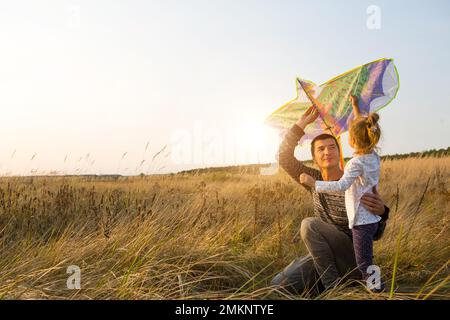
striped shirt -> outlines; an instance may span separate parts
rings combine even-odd
[[[380,158],[374,150],[372,153],[360,155],[355,154],[351,160],[347,162],[344,171],[344,175],[337,181],[316,181],[315,186],[315,191],[322,193],[345,193],[345,203],[347,215],[349,222],[349,229],[353,228],[353,226],[377,223],[381,220],[380,216],[371,213],[367,208],[360,204],[361,197],[366,193],[371,192],[373,187],[378,186],[380,171]]]
[[[318,193],[313,188],[306,188],[312,194],[313,198],[314,214],[322,219],[323,221],[334,224],[338,229],[344,232],[351,237],[352,233],[348,226],[349,225],[345,204],[345,199],[344,192],[337,194]],[[303,165],[294,155],[294,151],[300,139],[305,133],[300,127],[294,124],[284,137],[278,152],[278,160],[279,164],[294,180],[300,184],[299,178],[302,173],[308,174],[317,180],[324,180],[319,170]],[[389,210],[386,206],[385,206],[385,217],[381,217],[386,220]]]

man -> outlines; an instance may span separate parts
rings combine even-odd
[[[301,222],[300,235],[306,246],[308,254],[293,261],[281,272],[272,279],[271,284],[284,289],[292,293],[301,293],[307,290],[317,293],[331,288],[344,279],[361,277],[356,264],[351,235],[351,231],[348,227],[348,221],[345,206],[344,194],[332,194],[318,193],[314,190],[307,188],[313,196],[314,210],[315,216],[306,218]],[[311,106],[290,129],[284,138],[280,146],[278,156],[279,164],[298,184],[301,173],[307,173],[317,180],[332,181],[340,180],[344,171],[339,167],[340,157],[338,143],[334,136],[327,134],[322,134],[314,138],[311,144],[311,153],[314,161],[320,170],[303,165],[294,155],[294,150],[303,135],[305,127],[317,119],[318,115],[317,109]],[[376,189],[372,193],[363,195],[361,202],[372,213],[381,216],[382,220],[388,220],[389,209],[385,206]]]

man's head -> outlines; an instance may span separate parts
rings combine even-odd
[[[321,134],[314,138],[311,143],[311,153],[314,161],[316,162],[320,169],[330,169],[334,167],[339,167],[340,156],[338,143],[335,137],[329,134]]]

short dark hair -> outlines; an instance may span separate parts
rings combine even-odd
[[[334,136],[330,134],[324,133],[317,136],[312,140],[311,145],[311,154],[314,160],[314,154],[315,142],[327,139],[332,139],[334,140],[339,153],[340,153],[339,143],[338,142],[335,136]]]

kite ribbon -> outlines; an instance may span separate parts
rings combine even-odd
[[[341,170],[344,170],[344,160],[342,146],[341,140],[341,136],[339,136],[335,139],[337,139],[338,143],[340,158],[340,164]]]

